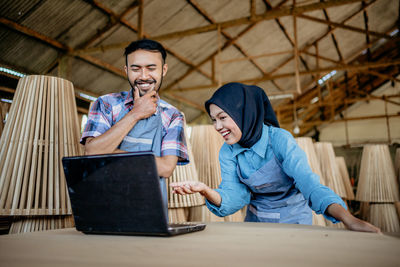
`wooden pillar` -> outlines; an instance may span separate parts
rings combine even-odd
[[[70,80],[71,72],[71,57],[67,55],[63,55],[60,59],[59,57],[58,66],[58,70],[57,68],[58,73],[58,77],[65,79]]]
[[[344,116],[345,128],[346,144],[348,147],[349,145],[349,140],[348,125],[347,116],[348,108],[348,104],[346,100],[347,99],[344,99],[345,107],[345,112],[344,110],[345,115]]]
[[[297,18],[294,14],[293,16],[293,23],[294,41],[294,54],[295,70],[295,74],[296,90],[298,94],[301,94],[300,73],[299,75],[299,54],[298,49],[297,30]],[[293,7],[295,7],[296,2],[297,1],[293,0]]]
[[[388,144],[391,144],[390,126],[388,112],[387,103],[386,99],[387,100],[386,96],[384,96],[385,110],[386,124],[387,128],[388,140]]]
[[[217,33],[218,35],[218,51],[217,58],[218,76],[218,81],[217,83],[219,88],[222,84],[222,71],[221,54],[221,43],[222,45],[221,28],[219,24]]]
[[[144,35],[143,32],[144,32],[143,21],[143,17],[144,5],[143,0],[139,0],[138,17],[138,28],[137,35],[138,39],[143,39]]]

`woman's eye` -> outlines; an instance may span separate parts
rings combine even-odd
[[[219,118],[222,120],[226,119],[226,116],[223,116]]]

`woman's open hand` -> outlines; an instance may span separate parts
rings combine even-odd
[[[179,195],[192,194],[197,193],[197,192],[202,194],[208,187],[203,183],[201,182],[189,181],[187,181],[183,182],[169,183],[172,188],[174,193],[181,194]]]

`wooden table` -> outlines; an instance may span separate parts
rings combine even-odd
[[[122,236],[102,235],[85,235],[73,229],[67,229],[0,236],[0,266],[143,266],[316,266],[325,267],[332,266],[336,267],[349,266],[400,266],[400,238],[391,236],[312,226],[257,223],[209,223],[204,231],[172,237]]]

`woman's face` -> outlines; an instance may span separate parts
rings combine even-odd
[[[209,109],[210,107],[210,115],[213,122],[214,128],[222,135],[224,139],[227,144],[232,145],[236,143],[241,139],[242,133],[240,129],[231,117],[215,104],[210,104]]]

